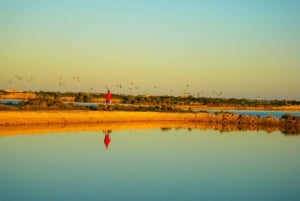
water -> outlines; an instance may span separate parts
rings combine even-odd
[[[0,137],[0,200],[135,200],[273,200],[300,200],[300,159],[299,155],[300,147],[300,136],[286,136],[279,132],[267,133],[263,131],[245,131],[220,133],[212,130],[162,129],[136,130],[111,131],[106,140],[104,131],[82,131],[47,133],[31,135],[5,136]]]
[[[9,99],[0,99],[0,103],[8,105],[19,105],[21,102],[21,100]]]
[[[99,105],[103,105],[105,104],[96,103],[92,103],[78,102],[73,102],[74,105],[79,106],[94,107],[98,107]],[[66,102],[64,103],[68,103],[70,102]]]

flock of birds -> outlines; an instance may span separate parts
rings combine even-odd
[[[14,78],[10,78],[8,79],[2,78],[2,81],[10,85],[12,85],[17,81],[22,81],[22,80],[28,83],[36,83],[36,81],[33,77],[27,78],[23,77],[25,76],[16,75],[15,74]],[[131,83],[127,85],[121,84],[116,84],[115,87],[116,91],[128,90],[132,92],[135,91],[136,93],[140,92],[140,87],[133,82],[129,82]],[[187,95],[191,95],[195,97],[203,97],[204,93],[205,92],[198,92],[194,94],[189,93],[189,90],[190,84],[186,84],[185,86],[185,90],[184,95],[189,96]],[[57,80],[57,85],[60,87],[64,87],[66,86],[66,82],[64,78],[60,76],[59,76]],[[212,95],[216,97],[220,97],[224,94],[220,91],[213,91],[215,90],[211,91]],[[76,75],[72,77],[72,80],[77,83],[82,83],[80,76]],[[153,89],[151,90],[152,92],[157,90],[158,89],[157,85],[153,85]],[[110,90],[110,86],[105,85],[104,87],[106,90]],[[174,90],[169,90],[169,92],[173,97]],[[151,94],[148,90],[143,93],[145,94]],[[92,91],[95,89],[92,87],[88,88]]]
[[[6,82],[10,85],[12,85],[14,83],[14,79],[11,78],[9,79],[2,78],[2,81]],[[23,80],[24,77],[22,76],[16,75],[14,76],[15,80]],[[25,80],[29,83],[32,83],[36,81],[31,77],[32,78]]]

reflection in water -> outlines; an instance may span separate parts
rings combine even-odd
[[[111,140],[110,136],[111,132],[111,130],[103,130],[103,132],[105,135],[104,140],[104,144],[106,148],[108,148],[110,144]]]
[[[222,126],[211,128],[208,127],[207,129],[203,128],[199,128],[183,127],[161,127],[160,130],[164,132],[171,131],[172,133],[172,129],[177,129],[175,130],[183,129],[187,129],[188,131],[199,130],[217,130],[221,133],[229,133],[233,131],[254,131],[258,132],[260,131],[264,131],[270,134],[275,132],[278,131],[278,130],[267,127],[266,127],[263,129],[247,128],[247,129],[239,127],[229,127],[228,125],[226,126],[220,125]],[[300,136],[300,127],[293,128],[287,127],[282,128],[284,129],[279,130],[281,134],[285,135],[286,136]]]
[[[161,122],[134,122],[112,123],[90,124],[59,125],[51,125],[11,126],[0,126],[0,137],[4,136],[23,135],[41,134],[52,133],[56,133],[82,131],[93,131],[97,132],[102,131],[105,133],[109,130],[120,131],[125,130],[123,131],[134,129],[144,130],[145,129],[154,129],[161,128],[162,131],[166,131],[171,130],[171,128],[177,129],[200,130],[216,130],[221,133],[235,131],[264,131],[268,133],[275,133],[278,131],[284,135],[295,136],[300,136],[300,124],[290,125],[288,124],[279,126],[271,124],[256,124],[258,125],[250,124],[242,124],[220,123],[198,122],[200,123],[190,122],[181,122],[167,121]]]
[[[299,188],[300,184],[300,159],[299,155],[300,137],[285,137],[277,131],[272,135],[268,135],[263,131],[226,131],[227,135],[222,135],[219,131],[194,128],[190,125],[176,127],[172,125],[162,124],[160,128],[167,132],[163,132],[159,129],[128,129],[118,130],[110,125],[94,128],[90,131],[53,132],[35,135],[6,136],[0,137],[0,200],[18,201],[23,200],[70,200],[74,201],[91,200],[153,200],[158,201],[163,200],[270,200],[274,201],[293,200],[300,200]],[[111,135],[114,129],[114,139],[113,150],[102,151],[111,143]],[[99,132],[101,144],[99,148]]]

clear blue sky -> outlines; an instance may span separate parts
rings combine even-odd
[[[300,1],[294,0],[249,0],[241,1],[237,0],[175,1],[168,0],[94,1],[52,1],[0,0],[0,88],[13,88],[25,90],[105,92],[105,86],[109,87],[113,93],[154,94],[180,95],[186,92],[214,97],[221,91],[223,97],[277,99],[300,99]],[[80,83],[74,76],[79,76]]]

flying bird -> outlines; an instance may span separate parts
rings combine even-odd
[[[32,77],[28,80],[26,81],[30,83],[31,83],[35,82],[33,78]]]
[[[65,83],[61,81],[59,81],[58,84],[60,86],[65,86]]]
[[[15,78],[19,80],[23,79],[23,76],[21,76],[15,75]]]
[[[9,79],[8,82],[8,84],[11,84],[9,85],[13,84],[13,80],[11,79]]]
[[[73,79],[76,81],[80,82],[81,81],[79,76],[73,76]]]

